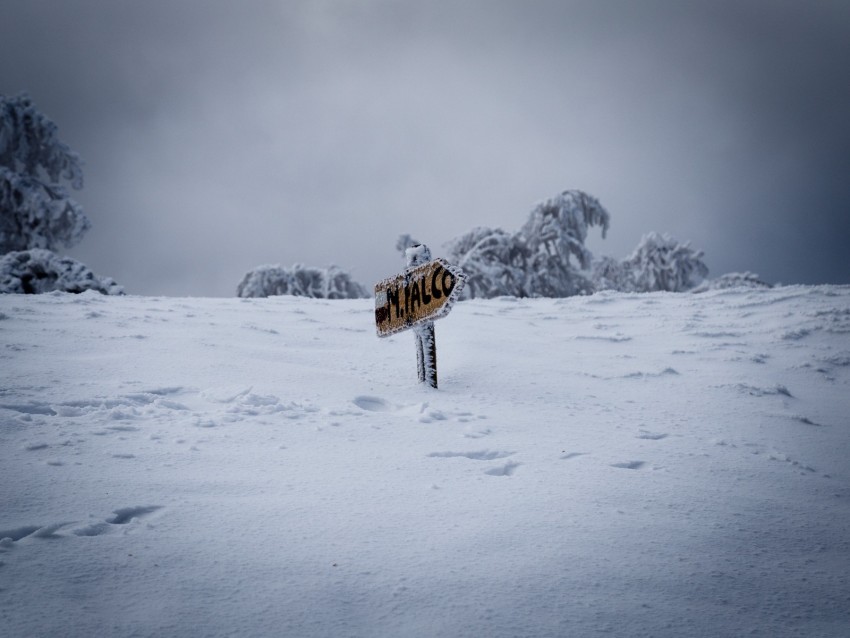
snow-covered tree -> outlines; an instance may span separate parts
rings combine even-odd
[[[692,289],[708,275],[708,268],[702,260],[703,253],[690,247],[689,242],[680,243],[669,235],[652,232],[643,236],[637,248],[624,262],[631,270],[636,292],[668,291],[680,292]]]
[[[579,190],[567,190],[555,197],[538,204],[530,214],[520,233],[529,249],[533,251],[559,257],[562,262],[569,263],[571,255],[576,258],[580,269],[589,269],[593,254],[584,246],[589,226],[601,226],[603,239],[606,235],[610,222],[609,213],[603,208],[597,199]]]
[[[14,251],[0,257],[0,293],[38,294],[55,291],[75,293],[91,290],[110,295],[124,295],[124,289],[110,278],[98,276],[82,263],[69,257],[61,257],[46,249],[32,249],[25,251]]]
[[[69,198],[64,182],[76,189],[82,188],[83,180],[80,157],[58,138],[56,125],[35,108],[26,94],[11,98],[0,94],[0,253],[38,248],[54,249],[76,244],[88,229],[90,225],[79,204]]]
[[[772,288],[771,284],[764,281],[756,274],[747,271],[743,273],[738,272],[728,273],[714,279],[707,279],[691,291],[697,293],[705,292],[711,290],[723,289],[740,287],[749,288]]]
[[[519,234],[530,255],[528,266],[529,279],[528,286],[530,296],[561,297],[593,293],[593,284],[585,273],[592,265],[592,253],[585,245],[589,227],[601,226],[604,239],[610,222],[610,216],[597,199],[579,190],[568,190],[555,197],[541,203],[535,207]]]
[[[526,296],[526,275],[527,251],[517,235],[512,235],[500,229],[478,227],[446,244],[447,254],[450,262],[459,266],[468,277],[462,293],[462,298],[490,298],[503,295]]]
[[[693,289],[709,274],[701,251],[693,250],[688,243],[679,243],[668,235],[653,233],[645,235],[633,253],[623,261],[608,257],[595,258],[585,244],[590,227],[599,226],[604,239],[610,224],[610,215],[597,199],[579,190],[568,190],[535,206],[521,230],[514,234],[498,229],[478,227],[446,244],[448,259],[462,268],[468,277],[462,298],[510,295],[521,297],[564,297],[595,292],[599,290],[615,290],[624,292],[681,291]],[[413,241],[408,234],[399,238],[397,247],[402,250]]]
[[[603,238],[609,225],[609,214],[594,197],[577,190],[568,190],[536,206],[519,232],[511,234],[499,229],[479,227],[447,243],[448,258],[461,267],[468,276],[463,297],[491,297],[503,295],[542,297],[562,297],[593,292],[594,288],[586,270],[591,267],[592,255],[584,244],[590,226],[602,226]]]
[[[603,256],[598,258],[593,258],[591,269],[591,280],[595,291],[607,290],[611,290],[623,292],[635,292],[635,285],[633,272],[629,265],[624,261],[618,260],[608,256]]]
[[[369,296],[363,286],[352,280],[350,274],[333,265],[326,269],[305,266],[301,264],[295,264],[291,269],[277,265],[269,265],[261,266],[247,273],[237,287],[237,297],[265,297],[279,295],[288,295],[332,299],[343,299],[364,298]]]

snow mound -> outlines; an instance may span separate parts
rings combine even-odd
[[[113,279],[96,275],[84,264],[69,257],[61,257],[47,249],[32,249],[23,251],[14,251],[0,257],[0,293],[38,294],[57,291],[75,293],[91,290],[107,295],[124,295],[124,290]]]

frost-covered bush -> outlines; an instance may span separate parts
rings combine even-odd
[[[78,293],[88,290],[92,290],[109,295],[124,295],[124,289],[110,278],[97,276],[82,263],[69,257],[61,257],[46,249],[34,249],[30,250],[10,252],[0,258],[0,293],[38,294],[55,291]]]
[[[288,295],[332,299],[343,299],[364,298],[368,296],[363,286],[352,280],[350,274],[332,265],[328,269],[308,267],[296,263],[291,269],[277,265],[269,265],[261,266],[247,273],[237,287],[237,297],[265,297],[279,295]]]
[[[708,274],[708,268],[702,260],[703,253],[690,247],[689,242],[680,243],[667,234],[651,232],[643,236],[637,248],[624,262],[630,269],[634,280],[635,291],[640,292],[666,291],[679,292],[690,290],[700,283]]]
[[[626,292],[681,291],[691,290],[707,276],[709,270],[702,259],[703,253],[664,234],[647,233],[630,256],[623,260],[606,257],[595,258],[585,244],[590,227],[599,226],[604,239],[610,224],[610,215],[597,199],[579,190],[568,190],[535,206],[521,230],[514,234],[498,229],[478,227],[446,244],[448,260],[462,268],[468,279],[461,298],[488,298],[505,295],[524,297],[565,297],[609,290]],[[402,235],[397,245],[400,251],[413,242],[409,235]]]
[[[584,244],[590,226],[601,226],[603,238],[609,225],[609,215],[596,198],[577,190],[568,190],[536,206],[531,212],[527,221],[517,233],[511,234],[500,229],[476,228],[447,244],[448,257],[454,263],[460,266],[468,276],[463,297],[493,297],[503,295],[530,297],[562,297],[593,292],[593,285],[586,271],[591,266],[592,254]]]
[[[58,139],[56,125],[33,107],[29,97],[23,94],[13,98],[0,95],[0,254],[34,248],[56,249],[62,246],[72,246],[80,240],[90,225],[79,204],[69,198],[64,182],[76,189],[82,188],[83,178],[80,157]]]
[[[526,287],[527,250],[517,235],[512,235],[500,229],[478,227],[450,242],[446,246],[449,261],[460,267],[468,278],[462,292],[462,298],[490,298],[504,295],[527,296]]]
[[[591,280],[595,291],[610,290],[625,292],[635,292],[634,274],[629,264],[624,261],[618,260],[608,256],[593,259],[591,270]]]
[[[771,284],[765,282],[756,274],[747,271],[743,273],[738,272],[728,273],[714,279],[707,279],[691,291],[697,293],[705,292],[709,290],[723,289],[740,287],[751,288],[772,288]]]

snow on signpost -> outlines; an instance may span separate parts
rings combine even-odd
[[[416,244],[405,250],[408,268],[399,275],[382,280],[375,285],[375,316],[378,337],[386,337],[407,329],[413,329],[416,339],[419,382],[426,382],[432,387],[437,388],[436,350],[433,321],[448,314],[454,302],[458,299],[466,278],[461,270],[440,258],[432,260],[428,246]]]

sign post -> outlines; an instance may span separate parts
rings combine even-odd
[[[407,329],[413,329],[416,343],[419,381],[437,389],[436,347],[433,320],[446,316],[459,296],[465,281],[465,276],[461,270],[441,259],[431,260],[431,254],[427,246],[418,244],[410,247],[405,251],[408,268],[401,274],[378,282],[375,287],[375,316],[378,337],[385,337]]]

